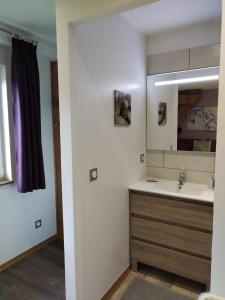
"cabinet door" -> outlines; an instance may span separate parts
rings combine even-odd
[[[177,150],[177,138],[178,98],[178,89],[177,85],[155,87],[155,82],[157,79],[150,76],[147,80],[147,150]],[[166,103],[166,122],[163,126],[159,124],[159,102]],[[163,78],[166,80],[166,77]]]
[[[148,57],[148,75],[164,73],[170,72],[177,71],[187,70],[189,67],[189,49],[185,49],[181,50],[165,53],[150,55]]]
[[[211,67],[220,65],[220,44],[213,44],[215,45],[211,45],[194,48],[190,49],[190,69],[195,69],[200,68]]]

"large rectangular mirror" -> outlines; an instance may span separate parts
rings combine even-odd
[[[174,150],[193,151],[216,152],[216,146],[217,115],[218,101],[219,67],[208,68],[178,72],[155,75],[148,76],[147,81],[147,148],[150,150]]]

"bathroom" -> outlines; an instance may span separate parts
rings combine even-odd
[[[158,126],[159,114],[158,104],[154,109],[154,118],[150,104],[149,78],[158,74],[176,72],[184,79],[191,78],[202,78],[203,82],[190,82],[185,86],[185,79],[179,90],[180,96],[185,91],[190,93],[186,98],[202,100],[200,95],[213,93],[218,94],[218,74],[221,33],[221,1],[157,1],[152,4],[101,18],[96,13],[95,21],[90,21],[89,14],[81,25],[79,20],[70,26],[68,33],[69,51],[69,58],[63,55],[64,47],[58,47],[58,55],[64,59],[64,64],[59,65],[59,78],[61,72],[61,93],[69,92],[68,102],[61,105],[61,114],[62,122],[68,122],[68,113],[71,108],[71,141],[73,145],[73,160],[63,162],[70,170],[73,182],[64,182],[66,187],[73,183],[75,187],[74,194],[69,196],[74,199],[75,258],[77,274],[76,291],[79,299],[99,299],[105,294],[107,300],[113,284],[125,274],[131,263],[134,271],[138,268],[137,261],[187,278],[201,283],[206,287],[202,291],[210,289],[223,296],[223,288],[218,282],[218,261],[213,261],[210,281],[213,197],[214,192],[213,187],[218,178],[215,174],[215,152],[210,150],[215,142],[215,131],[210,131],[211,139],[206,136],[206,130],[191,130],[195,137],[191,138],[192,150],[195,146],[196,151],[177,151],[178,139],[178,92],[174,107],[167,102],[167,124]],[[131,219],[134,215],[142,216],[146,219],[168,225],[167,232],[169,225],[190,230],[197,239],[190,244],[197,243],[201,236],[204,241],[199,242],[201,250],[187,248],[182,250],[170,240],[168,245],[165,238],[161,241],[143,237],[146,228],[155,228],[153,222],[144,228],[138,221],[133,225]],[[180,203],[191,205],[191,210],[183,213],[191,216],[196,212],[196,217],[181,225],[181,220],[161,221],[166,216],[157,215],[159,208],[152,208],[156,216],[148,216],[148,209],[142,202],[147,203],[145,193],[156,195],[155,203],[166,197],[173,203],[174,197],[179,199]],[[142,247],[146,240],[167,254],[157,261],[169,256],[170,250],[185,256],[189,255],[192,259],[178,264],[182,271],[174,271],[174,267],[157,264],[156,257],[148,257]],[[129,119],[122,122],[118,118],[117,100],[121,97],[126,99]],[[64,157],[69,157],[68,141],[64,138],[62,150]],[[65,77],[68,61],[70,65],[70,92]],[[129,235],[133,233],[130,226],[136,226],[135,243]],[[193,225],[201,216],[206,218],[202,221],[205,225]],[[158,96],[157,101],[165,102],[171,98]],[[129,211],[128,189],[130,188],[130,196],[132,216]],[[158,82],[181,79],[177,77],[170,79],[159,78]],[[196,133],[204,136],[202,143],[194,142],[200,140]],[[212,77],[212,81],[204,82],[204,77]],[[174,208],[177,216],[182,215],[178,208]],[[160,132],[151,133],[157,125]],[[140,201],[140,206],[135,202],[133,209],[131,201]],[[181,175],[181,183],[178,191],[178,180]],[[146,178],[151,181],[158,180],[158,182],[145,182]],[[61,129],[68,132],[68,126]],[[190,272],[185,270],[190,264]],[[192,96],[190,91],[198,93]],[[175,85],[164,85],[168,88]],[[151,254],[152,248],[146,251]],[[199,260],[202,264],[198,269]],[[219,99],[213,99],[215,104]],[[142,199],[136,199],[141,194]],[[138,210],[142,208],[146,213]]]
[[[6,183],[1,173],[1,152],[0,156],[1,236],[0,259],[0,299],[63,300],[131,300],[171,299],[178,300],[214,300],[225,299],[225,225],[224,178],[225,128],[224,124],[225,104],[224,100],[225,86],[225,0],[116,0],[112,1],[96,0],[47,0],[24,3],[17,9],[13,0],[7,3],[2,1],[0,44],[0,79],[2,83],[2,65],[6,65],[6,73],[10,73],[11,36],[34,43],[37,48],[41,92],[40,96],[44,166],[46,173],[46,189],[26,194],[16,192],[17,177],[14,173]],[[13,150],[10,168],[15,173],[16,163]],[[9,118],[7,131],[12,135],[13,123]],[[7,144],[0,134],[0,148]]]

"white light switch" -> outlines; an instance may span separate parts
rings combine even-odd
[[[90,176],[90,181],[92,181],[97,180],[98,176],[98,172],[97,168],[93,168],[95,169],[91,169],[89,172]]]
[[[143,163],[144,163],[145,159],[145,155],[143,154],[141,154],[140,157],[140,162]]]

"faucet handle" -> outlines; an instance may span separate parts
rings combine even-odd
[[[182,172],[180,172],[179,175],[178,180],[179,186],[184,184],[184,183],[186,180],[186,172],[184,171]]]
[[[185,171],[179,173],[179,177],[185,179],[186,175]]]

